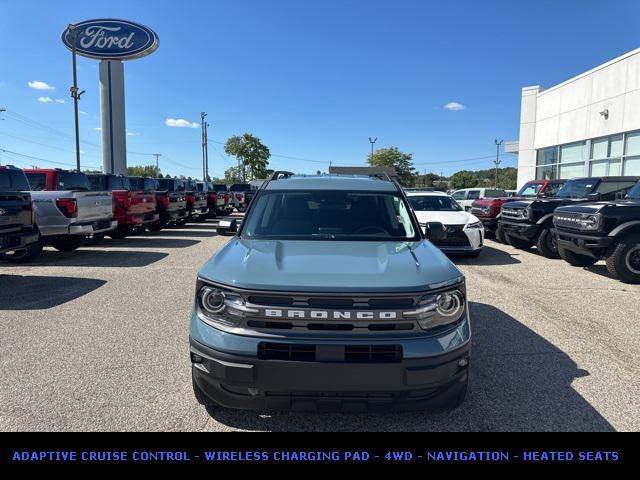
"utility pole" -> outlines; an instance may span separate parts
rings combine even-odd
[[[203,167],[203,181],[207,182],[206,175],[206,158],[205,147],[206,143],[205,138],[205,132],[206,128],[205,123],[205,118],[208,114],[205,112],[201,112],[201,116],[202,136],[202,145]]]
[[[371,159],[373,159],[374,151],[374,145],[377,141],[378,139],[377,137],[373,138],[369,137],[369,141],[371,144]]]
[[[0,108],[0,114],[3,114],[1,113],[6,112],[6,109],[2,108]],[[0,157],[0,166],[2,166],[2,162]],[[2,152],[2,149],[0,149],[0,152]]]
[[[498,169],[501,162],[499,158],[499,153],[500,147],[502,144],[504,140],[502,140],[498,141],[497,138],[494,142],[496,146],[496,152],[495,169],[496,167],[495,174],[495,183],[494,188],[498,189],[497,188],[498,178]]]
[[[208,154],[208,127],[211,125],[207,122],[205,122],[204,125],[204,134],[205,140],[204,138],[205,148],[205,177],[204,181],[208,181],[209,177]]]
[[[77,69],[76,60],[77,56],[76,51],[77,37],[78,35],[76,26],[73,24],[69,24],[68,29],[72,34],[72,59],[73,81],[73,86],[70,88],[71,96],[74,100],[75,137],[76,149],[76,161],[77,171],[81,172],[80,149],[79,122],[79,111],[78,102],[81,96],[84,92],[84,90],[79,93],[77,83]]]
[[[156,153],[152,155],[154,155],[156,159],[156,177],[158,177],[159,173],[159,156],[160,158],[161,154]]]

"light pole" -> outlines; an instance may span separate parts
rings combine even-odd
[[[156,179],[159,175],[159,156],[160,158],[161,154],[156,153],[152,155],[154,155],[156,159]]]
[[[79,111],[78,102],[84,90],[79,93],[77,83],[77,68],[76,63],[77,51],[77,27],[73,24],[69,24],[68,29],[72,36],[72,59],[73,81],[73,85],[70,89],[71,95],[74,100],[74,110],[75,132],[76,154],[76,161],[77,171],[81,172],[80,149],[79,122]]]
[[[369,137],[369,141],[371,144],[371,160],[373,159],[374,151],[374,145],[377,141],[378,139],[377,137],[373,138]]]
[[[495,173],[495,183],[494,188],[498,189],[497,188],[498,178],[498,169],[501,162],[499,158],[499,149],[503,142],[503,140],[498,141],[497,138],[494,142],[496,146],[496,159],[494,163],[496,168]]]
[[[203,168],[203,181],[205,182],[207,181],[206,176],[206,159],[205,146],[206,142],[205,137],[205,132],[206,128],[205,123],[205,118],[208,114],[205,112],[201,112],[201,116],[202,138],[202,146]]]
[[[208,127],[211,125],[207,122],[205,122],[204,125],[204,133],[205,155],[205,176],[204,181],[208,181],[209,176],[208,173]]]

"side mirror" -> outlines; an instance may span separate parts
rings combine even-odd
[[[216,229],[217,233],[224,236],[231,236],[238,232],[239,219],[235,217],[225,217],[220,220]]]
[[[602,195],[599,193],[592,193],[587,195],[587,199],[590,201],[599,201],[602,199]]]
[[[446,230],[444,226],[441,222],[428,222],[426,225],[426,235],[429,240],[436,241],[441,241],[446,239],[447,235]]]

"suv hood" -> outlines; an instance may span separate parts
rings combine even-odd
[[[271,291],[314,292],[414,292],[445,286],[460,280],[464,276],[440,250],[427,241],[413,242],[389,242],[302,240],[248,240],[234,237],[203,266],[198,275],[204,279],[232,287]]]
[[[619,208],[628,207],[636,207],[640,206],[640,201],[636,200],[629,199],[625,200],[611,201],[606,201],[574,205],[570,205],[558,208],[557,211],[562,212],[593,214],[600,212],[603,208],[621,207]]]
[[[429,222],[440,222],[445,225],[465,225],[469,223],[477,222],[478,220],[475,216],[466,212],[462,211],[445,212],[439,211],[415,211],[416,216],[420,224],[423,224]]]

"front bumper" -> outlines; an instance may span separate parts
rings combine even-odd
[[[4,253],[22,249],[34,243],[38,242],[39,238],[39,233],[33,229],[28,231],[15,232],[7,234],[0,234],[0,253]]]
[[[477,214],[475,214],[477,218],[481,221],[486,231],[487,230],[492,232],[495,231],[498,227],[498,219],[497,217],[489,218],[484,218],[480,216]]]
[[[88,235],[110,231],[118,227],[118,221],[115,219],[108,219],[110,220],[105,220],[90,222],[75,223],[68,226],[68,235]]]
[[[191,328],[190,347],[194,381],[204,394],[217,404],[229,408],[268,411],[303,410],[329,410],[362,411],[373,409],[410,409],[443,408],[456,403],[465,390],[468,377],[468,362],[471,345],[468,317],[456,327],[440,334],[427,337],[337,339],[333,338],[260,338],[230,334],[209,326],[194,315]],[[349,346],[380,345],[396,344],[402,348],[402,357],[398,361],[377,363],[350,362],[345,360],[313,360],[309,361],[264,359],[258,353],[262,342],[292,344],[299,346],[314,346],[334,352]]]
[[[605,256],[606,252],[613,242],[614,238],[606,236],[602,236],[586,235],[575,232],[569,232],[553,228],[551,231],[555,238],[558,245],[569,250],[582,255],[598,258]]]
[[[502,229],[504,233],[517,238],[533,242],[537,241],[538,236],[540,232],[540,225],[521,222],[508,221],[503,219],[498,222],[500,228]]]

